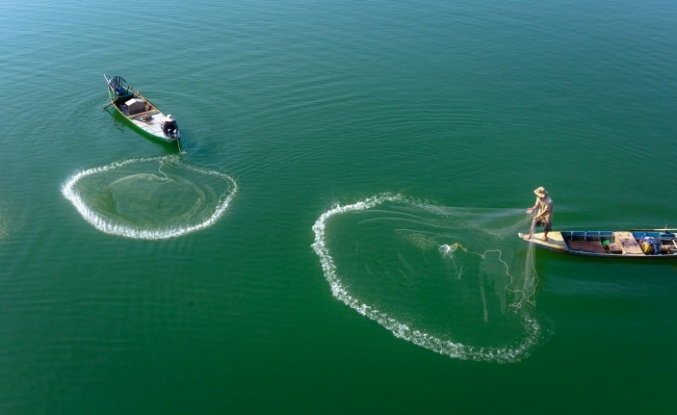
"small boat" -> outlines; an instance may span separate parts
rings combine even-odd
[[[165,115],[153,104],[123,78],[120,76],[109,77],[104,74],[106,80],[110,102],[105,108],[112,106],[136,129],[140,132],[153,138],[168,143],[177,143],[180,147],[180,132],[176,123],[170,115]]]
[[[534,233],[530,239],[528,234],[519,233],[518,236],[525,241],[533,243],[536,247],[558,252],[577,255],[613,258],[641,258],[645,259],[672,258],[677,258],[677,235],[671,230],[655,229],[651,230],[603,231],[574,231],[548,232],[548,241],[545,241],[543,233]]]

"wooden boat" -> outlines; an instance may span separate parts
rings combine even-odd
[[[133,127],[141,133],[158,140],[167,143],[177,143],[180,147],[180,132],[175,122],[173,123],[175,128],[166,128],[165,122],[170,116],[166,116],[137,90],[132,87],[125,79],[120,76],[109,77],[104,74],[106,80],[110,102],[105,108],[113,106],[120,115]]]
[[[524,240],[533,243],[536,247],[558,252],[577,255],[613,258],[641,258],[645,259],[670,258],[677,258],[677,235],[671,230],[652,229],[654,230],[602,231],[574,231],[548,232],[548,241],[544,241],[544,233],[534,233],[530,240],[528,234],[519,233],[518,236]]]

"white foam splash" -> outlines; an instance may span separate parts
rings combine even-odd
[[[348,212],[366,210],[386,202],[399,202],[418,203],[401,195],[385,193],[348,205],[338,205],[322,214],[312,227],[315,237],[312,248],[319,257],[325,278],[329,284],[333,296],[360,314],[376,322],[393,333],[395,337],[400,338],[432,351],[457,359],[500,363],[517,362],[529,356],[530,352],[539,342],[543,334],[542,329],[537,319],[521,308],[514,311],[521,317],[524,330],[524,334],[511,345],[503,347],[493,347],[475,346],[444,339],[413,328],[391,316],[355,298],[343,285],[332,256],[327,247],[325,234],[327,221],[333,216],[343,214]],[[444,255],[453,255],[452,246],[440,247],[440,252]]]
[[[210,227],[222,217],[238,190],[237,182],[229,176],[219,172],[205,169],[180,162],[178,156],[163,156],[159,157],[131,159],[117,162],[104,166],[93,168],[78,172],[69,178],[63,185],[61,191],[65,198],[70,201],[83,218],[98,230],[107,234],[137,239],[157,240],[173,238]],[[180,163],[182,167],[206,175],[217,177],[229,183],[231,189],[229,193],[221,196],[212,214],[205,221],[189,226],[180,226],[164,229],[138,229],[114,223],[90,209],[74,188],[79,180],[92,175],[117,169],[130,164],[153,161],[170,161],[176,163]]]

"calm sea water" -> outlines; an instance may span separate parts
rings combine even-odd
[[[529,250],[514,234],[529,227],[522,210],[533,203],[533,188],[546,185],[555,201],[555,228],[677,227],[674,175],[677,93],[677,5],[672,1],[291,1],[168,2],[26,1],[5,0],[0,8],[0,89],[3,95],[0,206],[0,414],[447,413],[675,413],[677,409],[677,270],[674,264],[588,260]],[[106,110],[104,74],[121,75],[178,120],[184,132],[183,153],[140,136]]]

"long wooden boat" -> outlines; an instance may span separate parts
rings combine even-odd
[[[179,142],[181,134],[174,120],[174,128],[164,128],[169,116],[163,113],[137,90],[128,83],[125,79],[120,76],[115,76],[109,77],[104,74],[106,80],[110,102],[106,107],[113,106],[118,113],[133,127],[141,133],[157,140],[167,143],[176,143],[180,146]]]
[[[548,241],[545,241],[543,233],[534,233],[530,239],[528,234],[519,233],[518,236],[525,241],[533,243],[535,247],[568,254],[610,258],[629,258],[658,259],[677,258],[677,235],[671,230],[655,230],[599,231],[566,231],[556,232],[552,231],[548,233]]]

